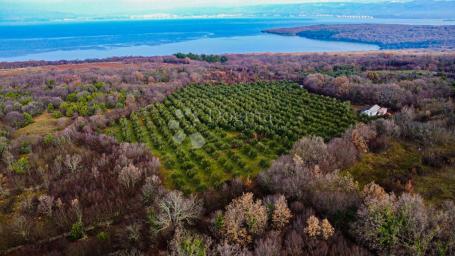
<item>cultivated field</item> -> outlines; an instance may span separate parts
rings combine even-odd
[[[354,116],[349,104],[331,98],[309,93],[294,83],[278,82],[266,82],[262,83],[212,86],[208,85],[189,86],[169,96],[161,103],[157,103],[120,120],[116,125],[108,129],[109,133],[113,134],[121,141],[146,143],[159,158],[163,164],[168,183],[187,192],[204,190],[208,187],[216,186],[233,177],[241,177],[248,178],[257,174],[260,170],[268,167],[271,160],[288,151],[296,140],[306,135],[316,135],[328,139],[340,134],[354,122]]]

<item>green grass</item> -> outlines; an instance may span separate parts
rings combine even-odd
[[[393,141],[388,149],[381,153],[368,153],[363,156],[361,160],[352,167],[344,171],[350,172],[360,185],[365,185],[373,181],[390,190],[397,192],[402,192],[403,186],[397,185],[398,180],[405,181],[412,178],[413,191],[419,193],[429,202],[434,203],[439,203],[446,199],[455,200],[455,168],[448,166],[438,168],[426,165],[423,162],[424,154],[419,146],[401,141]],[[441,146],[440,149],[446,151],[455,150],[455,145]]]
[[[250,84],[209,86],[189,86],[169,96],[161,103],[157,103],[133,114],[128,118],[120,119],[116,125],[108,128],[105,132],[115,136],[122,141],[146,143],[151,149],[153,154],[159,157],[163,167],[162,172],[167,185],[178,188],[186,192],[202,191],[210,187],[217,187],[225,181],[234,177],[250,178],[258,174],[262,169],[267,168],[273,159],[289,150],[296,140],[306,135],[317,135],[327,139],[340,134],[355,122],[355,116],[349,104],[340,102],[332,98],[311,94],[294,84],[274,82]]]
[[[387,150],[378,154],[372,153],[368,153],[362,156],[362,159],[352,167],[347,170],[346,171],[351,173],[360,184],[361,185],[365,185],[373,181],[385,184],[385,179],[402,175],[406,175],[411,169],[417,167],[417,166],[422,167],[421,162],[421,155],[412,149],[407,147],[403,144],[394,141]]]
[[[53,118],[49,113],[45,112],[44,113],[34,118],[32,123],[24,127],[17,130],[13,133],[13,138],[17,138],[21,136],[32,135],[38,135],[42,136],[53,133],[63,128],[59,123],[59,120]],[[68,118],[63,118],[66,120],[61,124],[65,124]]]

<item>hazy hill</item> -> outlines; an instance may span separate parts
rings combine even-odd
[[[205,16],[218,17],[232,16],[237,17],[294,17],[326,15],[341,16],[372,16],[378,18],[400,18],[455,19],[455,1],[451,0],[443,1],[430,1],[416,0],[418,1],[402,2],[395,1],[376,3],[351,3],[353,2],[326,3],[273,4],[250,6],[233,7],[187,8],[182,8],[171,10],[165,12],[159,11],[159,17],[184,18],[188,18]],[[12,4],[0,10],[0,22],[39,22],[68,20],[95,20],[118,19],[127,19],[138,16],[153,17],[157,15],[157,11],[145,8],[144,10],[132,12],[119,11],[113,12],[108,15],[100,13],[92,13],[78,14],[67,12],[50,11],[44,8],[38,11],[34,9],[24,9]]]
[[[274,5],[262,6],[253,8],[255,12],[264,14],[269,13],[273,13],[279,15],[287,15],[291,16],[300,15],[331,15],[354,16],[372,16],[378,18],[427,18],[450,19],[455,18],[455,1],[427,1],[417,0],[419,1],[401,2],[365,3],[319,3],[303,4],[281,5]]]

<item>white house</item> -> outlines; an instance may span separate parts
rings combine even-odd
[[[362,114],[369,116],[369,117],[380,116],[386,115],[388,110],[387,108],[382,108],[378,105],[377,104],[366,110],[362,111]]]

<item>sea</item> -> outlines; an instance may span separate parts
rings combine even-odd
[[[77,60],[107,58],[117,56],[145,56],[170,55],[179,52],[187,53],[210,54],[282,52],[331,52],[354,51],[371,51],[380,49],[377,45],[370,44],[313,40],[301,37],[282,36],[263,33],[265,29],[322,24],[377,23],[402,24],[455,24],[455,21],[445,20],[401,19],[348,18],[322,17],[286,18],[275,18],[205,18],[146,20],[125,20],[70,22],[61,22],[26,24],[0,24],[0,61],[61,60]]]

